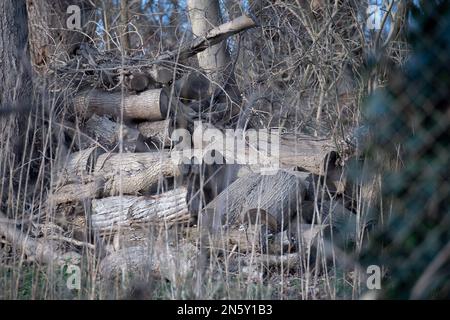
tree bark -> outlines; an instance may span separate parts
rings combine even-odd
[[[27,43],[28,36],[25,0],[16,1],[0,1],[0,64],[1,68],[0,77],[0,169],[2,176],[0,187],[0,204],[6,205],[15,199],[5,199],[6,194],[10,193],[12,186],[9,185],[9,175],[22,159],[22,155],[28,146],[25,142],[28,134],[26,127],[26,114],[31,110],[32,96],[32,78]]]
[[[302,180],[297,176],[286,171],[280,170],[274,175],[249,174],[238,179],[233,183],[206,206],[201,215],[201,224],[214,234],[219,231],[222,225],[230,226],[248,221],[252,223],[258,223],[267,225],[273,231],[279,231],[285,228],[293,215],[301,204],[305,194],[305,187]]]
[[[248,131],[241,135],[235,135],[232,143],[228,140],[220,139],[208,140],[207,130],[208,126],[198,130],[203,134],[196,135],[194,131],[193,140],[194,148],[200,150],[204,153],[210,150],[215,150],[220,152],[224,157],[227,163],[249,164],[254,168],[277,168],[290,169],[297,167],[315,174],[322,175],[326,172],[326,161],[331,152],[336,152],[336,144],[331,139],[319,138],[303,135],[280,135],[276,133],[268,135],[260,132],[252,131]],[[240,148],[235,152],[235,146],[245,146],[244,151]],[[272,137],[278,140],[273,142]]]
[[[128,31],[129,14],[128,13],[128,0],[121,0],[120,3],[120,19],[122,27],[121,34],[121,44],[124,56],[128,54],[130,50],[130,41]]]
[[[190,217],[188,211],[186,200],[186,196],[187,192],[185,188],[180,188],[157,195],[146,197],[120,196],[97,199],[92,201],[92,211],[91,222],[94,230],[100,232],[111,232],[111,231],[147,223],[156,224],[162,224],[176,222],[188,222]]]
[[[87,40],[86,35],[92,34],[95,30],[95,24],[87,24],[95,16],[95,9],[91,6],[90,1],[84,0],[27,0],[27,4],[30,51],[31,51],[31,60],[35,70],[42,75],[47,71],[48,64],[51,60],[56,59],[63,61],[67,59],[70,52],[74,47]],[[71,5],[77,5],[81,10],[81,30],[70,30],[67,26],[67,20],[70,15],[66,9]]]
[[[119,92],[112,93],[99,90],[88,90],[83,92],[76,96],[74,104],[77,114],[83,118],[88,117],[94,113],[98,115],[111,115],[119,118],[123,112],[124,119],[159,120],[165,119],[168,107],[168,97],[166,93],[163,89],[155,89],[153,90],[148,90],[136,95],[128,95],[124,96]]]
[[[171,142],[171,134],[173,130],[171,126],[171,122],[170,118],[165,120],[149,122],[143,122],[138,125],[138,129],[141,135],[146,138],[149,139],[159,147],[165,147],[170,146]]]
[[[178,176],[179,172],[178,167],[174,165],[168,153],[163,152],[151,152],[147,153],[106,153],[99,156],[96,162],[93,173],[84,177],[83,182],[66,184],[55,191],[51,198],[54,203],[63,203],[80,201],[84,199],[95,198],[101,196],[110,196],[122,194],[136,194],[142,191],[147,191],[151,187],[157,185],[161,178]]]
[[[227,49],[226,41],[223,41],[197,54],[198,62],[201,69],[205,71],[211,82],[209,89],[209,94],[213,95],[218,87],[222,86],[231,98],[231,105],[230,107],[231,115],[235,115],[239,112],[239,108],[233,103],[240,104],[240,93],[237,87],[231,59]],[[207,36],[211,30],[220,25],[222,22],[219,3],[217,0],[189,0],[188,5],[189,15],[193,32],[195,36],[200,37]]]

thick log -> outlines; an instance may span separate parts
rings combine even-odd
[[[86,181],[93,181],[86,184],[78,183],[67,184],[58,189],[51,198],[56,203],[60,203],[78,201],[88,198],[95,198],[101,196],[110,196],[122,194],[136,194],[142,191],[148,191],[149,188],[158,184],[163,177],[173,177],[179,175],[179,171],[178,166],[174,165],[170,158],[169,154],[165,152],[150,152],[146,153],[106,153],[99,156],[92,174],[86,177]]]
[[[319,138],[303,135],[282,135],[280,141],[280,162],[282,168],[291,168],[295,166],[316,174],[325,174],[325,164],[331,152],[336,152],[336,145],[331,139],[323,138]]]
[[[111,254],[104,258],[100,264],[100,273],[103,278],[108,279],[112,279],[119,276],[126,276],[131,273],[135,275],[146,275],[150,272],[155,276],[164,278],[174,283],[185,280],[192,272],[196,260],[197,248],[189,243],[184,243],[180,244],[176,247],[165,244],[156,243],[152,246],[138,246],[125,248]]]
[[[98,115],[109,115],[119,117],[123,114],[124,119],[156,120],[160,120],[164,119],[168,108],[168,96],[164,89],[154,89],[145,91],[135,95],[126,95],[122,96],[121,92],[107,92],[96,89],[83,91],[75,97],[74,105],[76,111],[82,118],[86,118],[90,116],[94,113]]]
[[[66,160],[64,163],[62,168],[59,173],[58,182],[59,185],[66,184],[72,182],[89,182],[90,175],[93,173],[94,169],[98,156],[105,152],[100,148],[94,146],[81,151],[72,153],[68,155]]]
[[[57,188],[56,189],[53,194],[49,196],[49,200],[55,204],[67,203],[72,202],[77,202],[94,198],[102,196],[103,192],[104,180],[98,179],[93,181],[85,183],[73,183],[67,184]],[[86,179],[95,179],[91,175]]]
[[[91,224],[93,229],[99,232],[111,231],[146,223],[157,224],[161,224],[175,222],[189,222],[189,217],[186,199],[187,190],[184,188],[180,188],[157,195],[145,197],[118,196],[92,200],[92,209]]]
[[[161,178],[178,176],[178,167],[174,166],[167,152],[150,152],[146,153],[128,153],[104,154],[99,157],[96,164],[94,176],[103,178],[106,181],[104,187],[104,195],[133,194],[145,190],[159,182]]]
[[[194,148],[201,150],[205,153],[211,150],[219,151],[224,157],[227,163],[250,164],[254,170],[256,168],[266,169],[274,168],[291,169],[296,167],[319,175],[324,175],[326,168],[326,164],[331,153],[336,151],[336,145],[332,140],[323,138],[318,138],[302,135],[280,135],[276,132],[252,131],[248,131],[242,134],[235,134],[233,140],[226,136],[222,139],[214,139],[214,141],[208,137],[208,133],[215,129],[205,126],[202,123],[203,128],[196,128],[201,134],[194,133],[193,138]],[[236,149],[236,146],[245,146],[245,148]]]
[[[139,131],[124,124],[121,125],[111,120],[107,117],[94,114],[86,123],[84,127],[84,131],[93,138],[103,147],[109,150],[114,150],[118,145],[122,137],[123,149],[126,152],[135,152]],[[90,141],[89,145],[82,145],[83,148],[88,147],[94,142]]]
[[[52,265],[52,264],[61,265],[69,263],[70,259],[76,260],[80,258],[79,255],[73,252],[64,253],[58,250],[59,249],[50,242],[43,241],[42,239],[33,239],[27,234],[25,234],[16,228],[15,221],[9,219],[0,211],[0,236],[4,237],[8,242],[12,243],[15,248],[17,248],[27,255],[29,260],[34,260],[40,263]],[[72,261],[75,265],[78,262]]]
[[[238,179],[233,183],[211,202],[204,209],[201,216],[202,221],[211,232],[217,232],[223,224],[228,226],[247,221],[254,223],[266,224],[273,231],[278,231],[283,229],[288,223],[302,201],[305,194],[305,187],[301,179],[287,171],[281,170],[273,175],[263,175],[256,173],[247,175]]]
[[[171,142],[170,138],[173,130],[170,119],[165,120],[150,122],[143,122],[138,125],[138,129],[141,135],[146,138],[149,139],[159,147],[166,147],[170,146]]]

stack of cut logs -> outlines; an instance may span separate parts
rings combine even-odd
[[[149,72],[137,72],[126,77],[130,91],[109,92],[98,89],[84,90],[75,97],[74,110],[81,124],[75,127],[73,123],[65,123],[66,127],[76,129],[69,131],[79,151],[67,155],[49,198],[50,207],[57,209],[72,204],[82,203],[87,208],[84,223],[92,233],[103,239],[107,254],[100,264],[104,276],[109,276],[117,272],[146,266],[171,280],[176,278],[169,270],[189,270],[197,248],[190,239],[199,234],[189,208],[186,183],[167,185],[163,180],[180,177],[180,167],[172,161],[174,149],[171,139],[173,115],[170,110],[174,100],[179,101],[192,96],[191,92],[199,83],[190,83],[191,73],[177,80],[173,70],[153,66]],[[325,225],[334,224],[344,229],[349,221],[353,223],[344,236],[355,238],[355,215],[341,202],[333,200],[346,192],[342,171],[337,164],[336,146],[332,140],[300,135],[280,135],[279,155],[276,159],[279,170],[272,175],[265,175],[252,168],[246,167],[229,186],[203,208],[198,217],[212,220],[210,231],[219,233],[226,236],[225,246],[243,253],[261,246],[261,226],[267,227],[266,237],[272,237],[259,261],[269,265],[298,258],[292,251],[301,251],[304,244],[309,248],[314,237]],[[253,26],[255,22],[244,16],[211,30],[206,37],[201,37],[175,53],[165,53],[159,61],[192,56],[231,35]],[[148,226],[163,226],[166,230],[177,225],[185,225],[190,230],[180,246],[161,245],[148,239]],[[53,251],[43,243],[30,244],[30,240],[22,239],[25,247],[38,250],[45,261],[62,261],[61,254]],[[220,149],[227,163],[233,155],[213,143],[193,140],[193,149]],[[185,259],[184,269],[174,268],[177,259]],[[18,238],[9,228],[5,233]]]

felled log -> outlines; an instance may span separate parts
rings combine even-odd
[[[119,276],[125,276],[130,274],[137,275],[145,275],[150,272],[155,276],[164,278],[174,283],[184,282],[194,269],[195,258],[197,253],[197,248],[189,243],[182,243],[177,246],[169,246],[165,244],[156,243],[152,246],[138,246],[125,248],[111,254],[104,258],[100,264],[100,274],[105,279],[112,279]]]
[[[123,142],[123,150],[127,152],[135,152],[137,142],[139,134],[139,131],[124,124],[122,124],[122,130],[120,124],[110,120],[108,117],[94,114],[86,123],[83,129],[86,133],[97,141],[101,145],[109,150],[111,150],[118,146],[121,138]],[[83,148],[90,146],[92,142],[88,145],[82,145]]]
[[[138,125],[138,129],[141,135],[145,138],[149,139],[159,147],[163,147],[170,146],[171,142],[171,134],[173,129],[171,125],[171,119],[165,119],[165,120],[149,122],[143,122]]]
[[[241,177],[234,182],[211,202],[206,206],[201,215],[202,222],[213,232],[217,232],[221,226],[226,224],[228,226],[238,223],[246,222],[266,224],[273,231],[280,231],[285,227],[303,199],[305,194],[305,188],[302,180],[295,175],[283,170],[279,170],[275,175],[262,175],[258,173],[254,173]]]
[[[167,152],[149,152],[147,153],[106,153],[99,156],[97,160],[92,174],[88,175],[83,181],[91,181],[87,183],[73,183],[67,184],[57,189],[54,193],[51,198],[55,203],[61,203],[77,201],[90,198],[95,198],[101,196],[110,196],[122,194],[136,194],[142,191],[146,191],[151,187],[157,185],[161,178],[178,176],[179,172],[178,167],[174,165]]]
[[[62,265],[69,263],[70,259],[79,259],[79,255],[73,252],[63,253],[55,246],[51,242],[47,242],[41,239],[34,239],[27,234],[25,234],[16,228],[16,224],[13,220],[9,219],[0,211],[0,236],[4,237],[9,242],[16,248],[20,250],[27,255],[29,260],[34,260],[43,264],[50,264]]]
[[[56,189],[53,194],[49,196],[49,200],[55,204],[59,204],[73,202],[77,202],[94,198],[99,197],[103,195],[103,191],[104,181],[100,179],[92,181],[83,183],[73,183],[67,184],[57,188]],[[88,179],[92,179],[94,177],[90,176]]]
[[[94,146],[81,151],[72,153],[68,155],[66,160],[63,164],[59,172],[58,183],[60,184],[64,184],[72,182],[79,182],[86,181],[94,171],[95,164],[99,155],[105,153],[102,149]]]
[[[202,149],[204,153],[209,150],[217,150],[223,155],[227,163],[249,164],[254,168],[284,168],[289,169],[297,167],[315,174],[321,175],[325,173],[326,163],[331,152],[336,152],[336,145],[332,140],[323,138],[318,138],[302,135],[281,135],[275,133],[248,131],[243,134],[236,134],[233,139],[225,135],[224,138],[212,139],[208,136],[214,133],[208,133],[211,128],[202,125],[204,128],[195,128],[204,134],[193,135],[193,141],[195,149]],[[235,146],[245,146],[245,148],[238,149],[235,152]],[[272,139],[276,139],[273,143]]]
[[[113,195],[121,193],[125,194],[133,194],[139,191],[145,190],[151,186],[157,184],[162,177],[173,177],[178,175],[178,168],[174,166],[167,152],[148,152],[146,153],[129,153],[105,154],[100,156],[97,161],[94,175],[101,177],[106,180],[104,187],[104,194]]]
[[[116,196],[92,200],[92,208],[91,225],[94,230],[100,232],[111,231],[129,227],[139,224],[151,223],[154,224],[162,224],[176,222],[188,222],[190,217],[188,211],[186,200],[187,189],[180,188],[157,195],[136,197],[132,196]]]
[[[98,115],[107,115],[119,117],[123,114],[124,119],[156,120],[160,120],[164,119],[168,108],[168,96],[164,89],[157,89],[147,90],[135,95],[126,95],[122,96],[122,92],[107,92],[96,89],[91,90],[86,90],[80,93],[75,97],[74,102],[75,110],[82,118],[86,118],[90,116],[94,113]]]
[[[325,174],[325,164],[330,153],[336,151],[336,145],[331,139],[323,138],[319,138],[303,135],[282,135],[280,141],[280,159],[281,167],[287,168],[295,166],[299,167],[307,171],[318,174]]]

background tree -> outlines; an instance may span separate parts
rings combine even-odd
[[[31,68],[28,51],[27,40],[28,35],[26,6],[24,0],[16,1],[1,1],[0,6],[0,63],[1,67],[0,80],[0,166],[1,183],[0,187],[1,205],[0,209],[10,208],[16,199],[17,185],[21,183],[21,170],[16,171],[25,160],[24,155],[27,149],[28,136],[27,123],[27,115],[30,110],[32,99]]]

